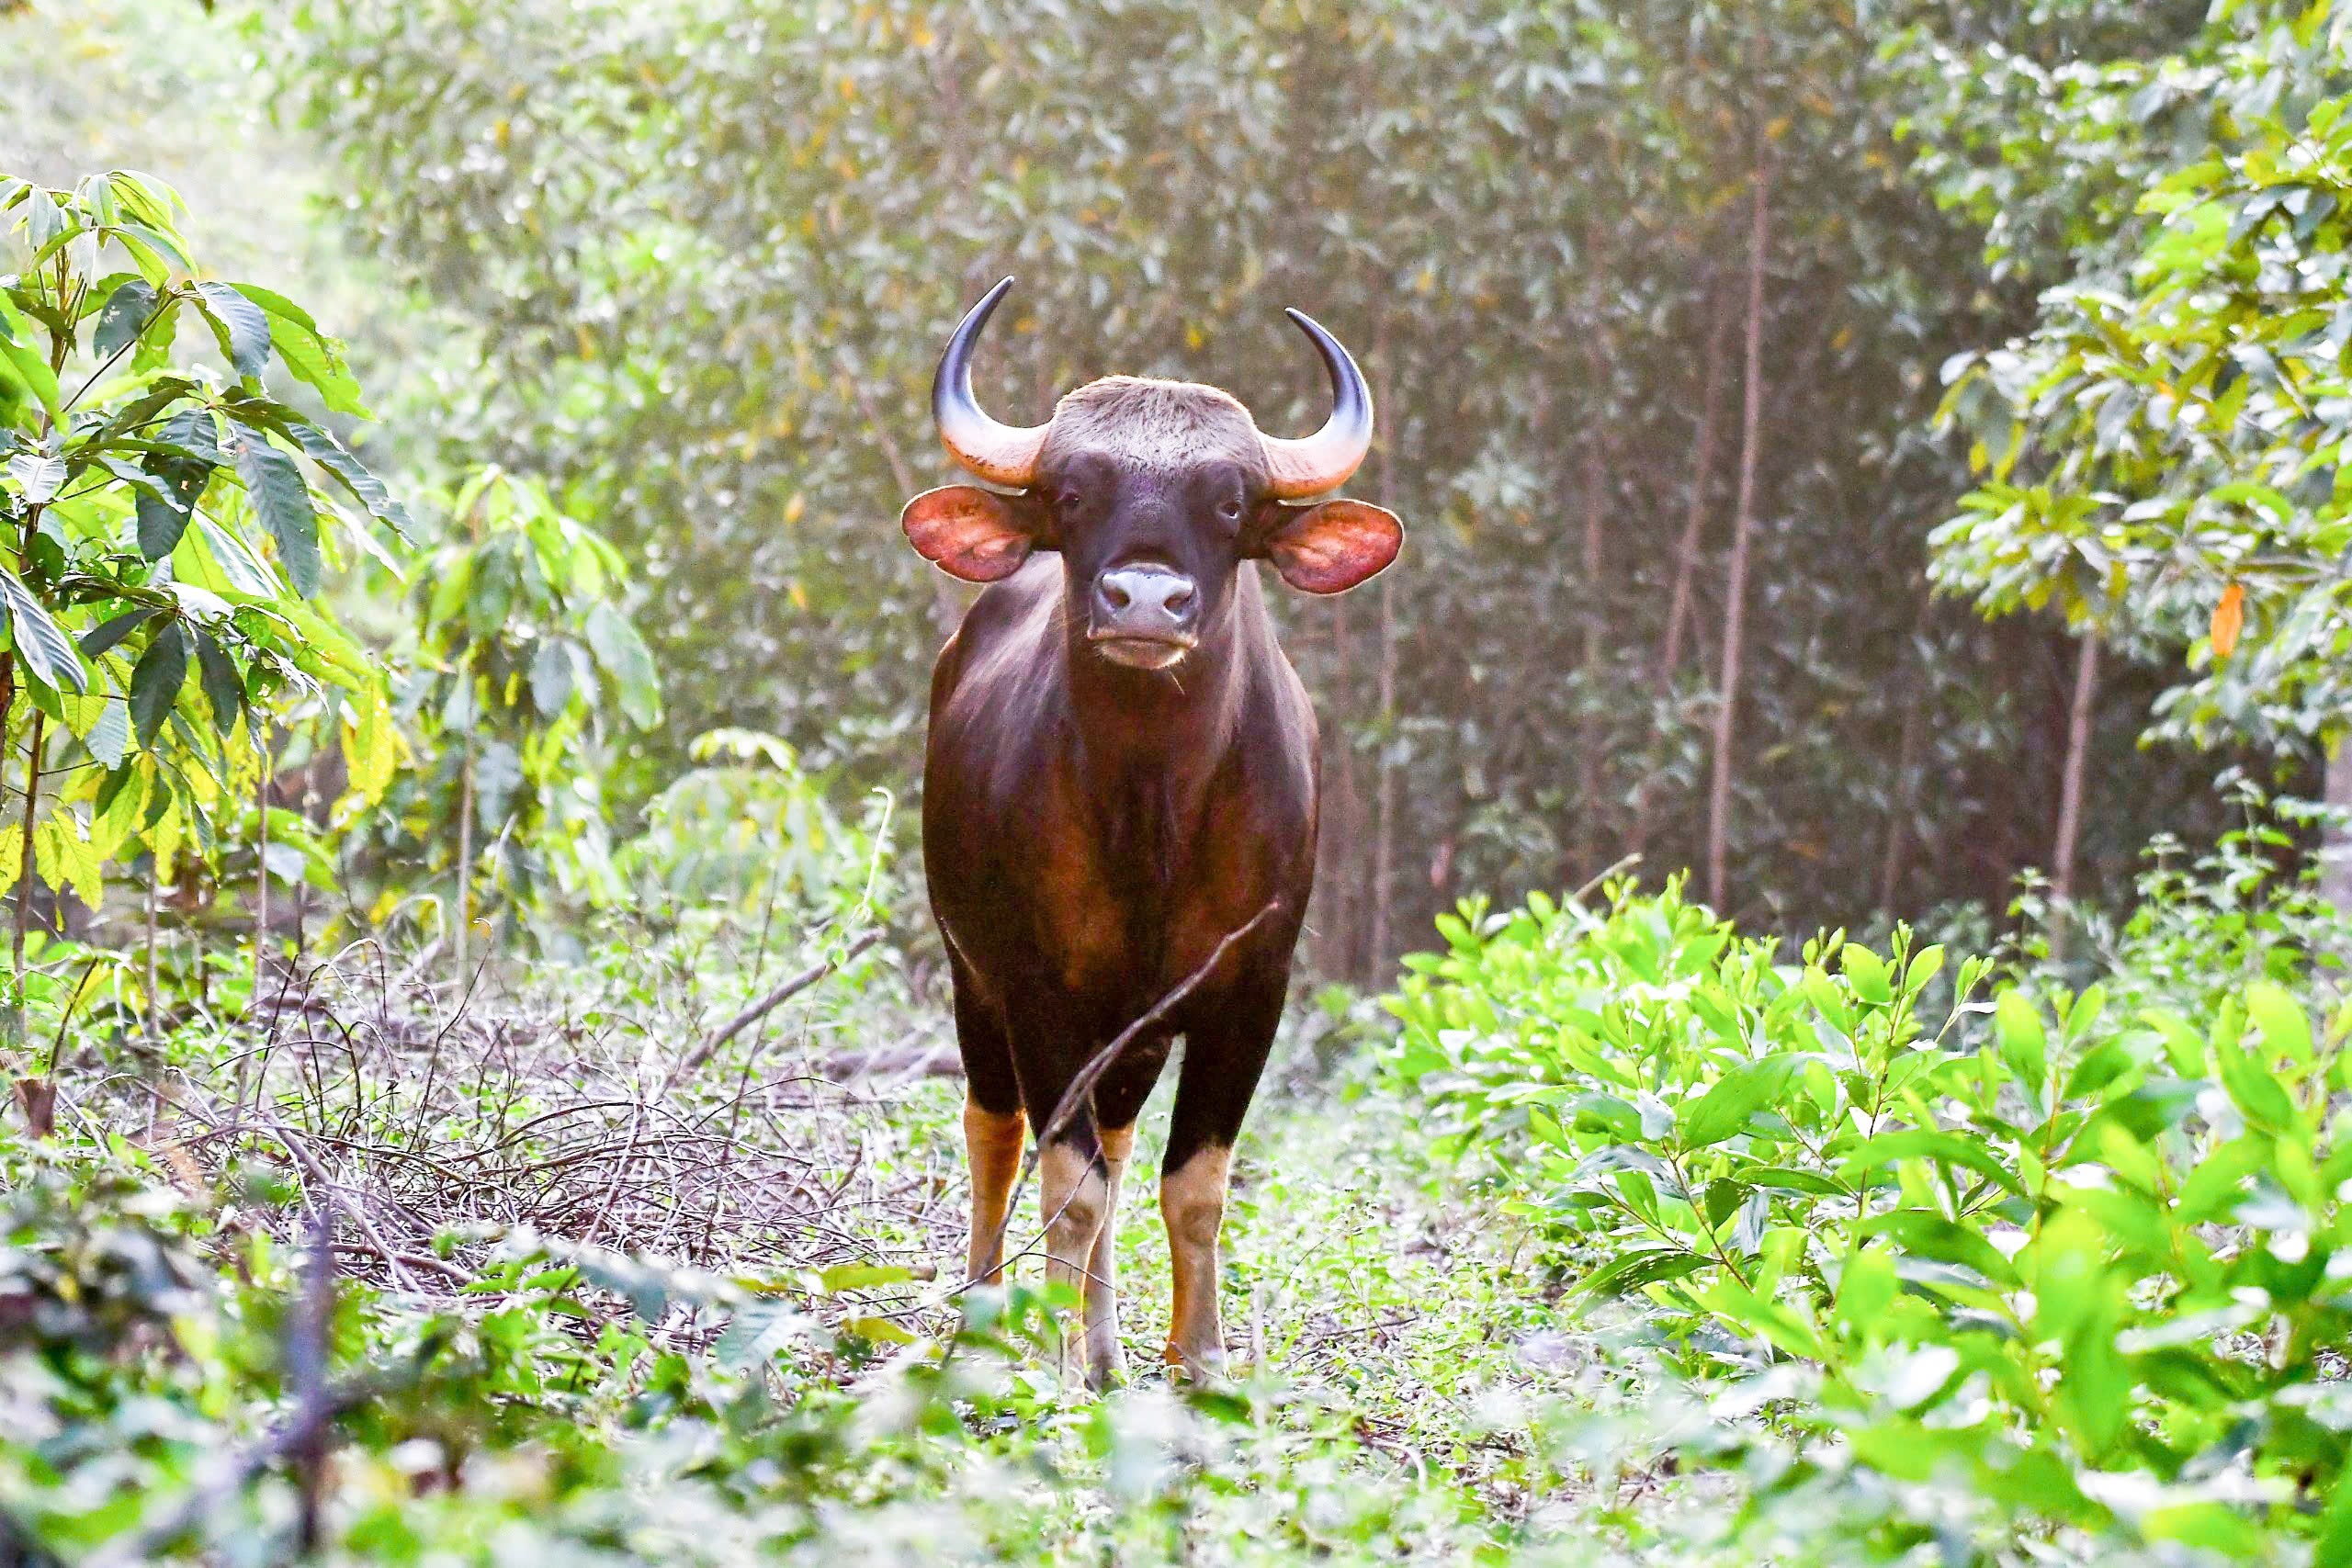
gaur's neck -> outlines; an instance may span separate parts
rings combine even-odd
[[[1114,664],[1088,646],[1083,625],[1073,626],[1065,638],[1064,657],[1079,734],[1089,761],[1116,773],[1160,772],[1181,776],[1211,772],[1223,753],[1238,720],[1250,642],[1249,616],[1264,615],[1260,604],[1228,603],[1187,656],[1170,670],[1148,671]]]

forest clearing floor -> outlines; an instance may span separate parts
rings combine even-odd
[[[785,965],[703,965],[695,949],[616,944],[585,963],[423,980],[365,947],[279,981],[269,1048],[245,1021],[174,1035],[159,1100],[143,1075],[99,1076],[100,1048],[85,1046],[62,1075],[97,1087],[70,1096],[62,1127],[98,1145],[120,1133],[233,1238],[265,1230],[287,1261],[314,1247],[319,1199],[334,1206],[338,1268],[368,1302],[379,1343],[438,1316],[532,1337],[541,1363],[578,1354],[599,1392],[563,1416],[651,1470],[628,1489],[649,1504],[630,1543],[639,1559],[732,1562],[719,1536],[670,1519],[679,1449],[650,1441],[642,1411],[666,1364],[699,1378],[764,1380],[771,1395],[873,1438],[873,1423],[905,1416],[903,1467],[853,1487],[866,1561],[915,1550],[982,1559],[1277,1560],[1296,1552],[1438,1561],[1528,1555],[1655,1500],[1655,1477],[1579,1446],[1639,1380],[1543,1276],[1519,1221],[1466,1190],[1375,1060],[1389,1022],[1362,1003],[1345,1020],[1303,1006],[1286,1026],[1239,1150],[1223,1234],[1228,1378],[1210,1388],[1183,1385],[1161,1363],[1171,1280],[1155,1188],[1170,1086],[1146,1110],[1116,1224],[1126,1385],[1099,1397],[1054,1379],[1034,1182],[1010,1230],[1011,1291],[958,1299],[967,1193],[951,1032],[896,961],[850,959],[792,1004],[730,1035],[725,1026]],[[1608,1503],[1583,1477],[1616,1476]]]

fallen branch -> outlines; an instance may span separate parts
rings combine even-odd
[[[880,942],[882,931],[869,929],[837,955],[831,956],[779,985],[709,1035],[692,1051],[673,1070],[664,1086],[665,1091],[703,1066],[718,1048],[787,1000],[815,985]]]

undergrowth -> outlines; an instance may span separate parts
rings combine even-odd
[[[2141,911],[2063,967],[2030,936],[1993,959],[1959,959],[1901,931],[1873,950],[1830,933],[1793,950],[1736,932],[1672,888],[1499,912],[1467,904],[1385,1002],[1332,994],[1294,1014],[1239,1159],[1226,1238],[1235,1377],[1206,1389],[1170,1382],[1151,1356],[1167,1311],[1165,1246],[1148,1201],[1125,1206],[1119,1243],[1130,1383],[1102,1399],[1057,1385],[1033,1225],[1006,1291],[958,1291],[964,1175],[936,978],[847,907],[787,942],[743,909],[614,933],[574,964],[469,970],[362,946],[275,977],[273,1008],[227,1021],[196,1010],[143,1055],[90,1028],[64,1055],[57,1137],[0,1136],[0,1522],[6,1562],[469,1562],[1548,1561],[2345,1561],[2346,1302],[2344,1072],[2329,917],[2245,841],[2153,874]],[[2166,944],[2224,940],[2242,962],[2219,997]]]

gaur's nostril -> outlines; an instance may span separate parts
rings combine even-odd
[[[1195,597],[1194,589],[1190,583],[1181,583],[1167,594],[1163,602],[1166,609],[1171,613],[1180,615],[1191,606]]]
[[[1126,590],[1114,581],[1107,580],[1101,585],[1103,598],[1111,608],[1120,610],[1127,608],[1132,601]]]

